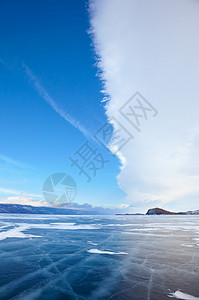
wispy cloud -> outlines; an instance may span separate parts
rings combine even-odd
[[[11,71],[11,68],[8,63],[1,58],[0,59],[0,64],[3,65],[3,66]]]
[[[0,63],[4,65],[5,64],[3,60],[0,58]]]
[[[11,158],[0,153],[0,160],[4,161],[4,162],[8,163],[17,167],[24,168],[32,168],[31,166],[25,163],[17,161],[17,160]]]
[[[84,134],[84,136],[89,137],[90,134],[89,133],[85,127],[81,124],[74,118],[69,114],[59,107],[59,106],[54,100],[48,93],[45,89],[41,84],[38,79],[33,73],[28,66],[24,63],[23,62],[23,67],[25,70],[25,72],[30,81],[33,83],[35,89],[38,93],[40,97],[44,99],[54,110],[57,114],[59,114],[62,118],[68,122],[74,127]]]
[[[41,199],[43,197],[40,195],[34,194],[23,191],[13,190],[11,189],[7,189],[0,187],[0,193],[10,195],[19,195],[29,197],[37,198]]]

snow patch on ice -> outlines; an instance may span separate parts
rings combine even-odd
[[[60,223],[40,224],[36,224],[18,223],[6,223],[8,224],[3,224],[5,225],[15,227],[9,230],[0,232],[0,240],[3,240],[7,238],[24,238],[39,237],[43,237],[40,235],[38,236],[25,233],[23,232],[32,229],[50,229],[69,230],[83,230],[98,229],[101,227],[94,225],[75,225],[75,223]]]
[[[97,243],[94,243],[90,241],[87,241],[87,243],[91,245],[95,245],[96,247]]]
[[[181,246],[188,247],[194,247],[194,245],[186,244],[181,244]]]
[[[28,228],[29,230],[29,226],[18,226],[20,227],[16,227],[6,231],[0,232],[0,240],[3,240],[7,238],[28,238],[37,237],[41,237],[43,236],[39,236],[28,234],[23,233],[23,231],[27,230]]]
[[[124,252],[118,252],[108,251],[104,251],[96,249],[91,249],[86,251],[93,254],[101,254],[116,255],[125,255],[128,253]]]
[[[178,299],[189,300],[199,300],[199,297],[195,297],[188,294],[184,293],[179,290],[174,293],[171,293],[167,296],[169,297]]]

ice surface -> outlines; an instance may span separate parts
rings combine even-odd
[[[1,214],[0,219],[0,300],[58,300],[62,299],[77,300],[165,300],[171,297],[178,299],[199,299],[199,247],[199,216],[193,216],[56,216],[38,216]]]

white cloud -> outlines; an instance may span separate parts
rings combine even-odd
[[[23,63],[23,66],[25,70],[25,72],[27,76],[34,85],[35,90],[38,92],[39,96],[45,100],[54,110],[57,114],[58,114],[73,126],[81,132],[87,137],[89,136],[89,135],[88,131],[84,128],[84,126],[79,123],[79,122],[66,112],[62,109],[59,106],[54,100],[48,93],[41,84],[38,79],[33,73],[27,65]]]
[[[118,205],[118,208],[124,209],[129,207],[131,205],[127,204],[123,203],[123,204]]]
[[[94,38],[95,48],[99,58],[99,67],[102,72],[101,77],[104,82],[104,91],[109,95],[110,101],[106,103],[106,112],[108,117],[115,117],[134,135],[134,139],[120,150],[120,156],[126,161],[118,177],[119,186],[127,193],[126,200],[138,207],[156,204],[163,205],[168,202],[180,200],[186,197],[191,209],[197,209],[199,204],[194,200],[199,193],[199,158],[198,154],[199,146],[199,123],[198,119],[199,103],[199,87],[198,83],[199,73],[199,2],[192,0],[145,0],[141,1],[135,0],[94,0],[90,2],[91,14],[91,31]],[[142,130],[138,133],[119,112],[120,108],[137,90],[158,110],[157,118],[150,118],[142,123]]]
[[[21,195],[22,196],[16,196],[8,197],[4,199],[0,199],[0,203],[3,204],[18,204],[23,205],[40,206],[51,206],[46,201],[33,199],[33,198]]]
[[[117,205],[110,207],[94,206],[90,204],[87,203],[81,204],[73,202],[68,204],[64,203],[60,203],[53,205],[56,207],[72,209],[75,209],[90,212],[88,211],[94,212],[92,211],[97,212],[101,214],[112,214],[121,213],[125,213],[128,211],[125,209],[129,208],[130,205],[128,204],[123,204]]]

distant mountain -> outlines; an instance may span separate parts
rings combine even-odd
[[[32,214],[42,214],[63,215],[96,215],[105,214],[103,213],[98,211],[74,209],[59,208],[51,207],[37,207],[29,205],[11,204],[1,204],[0,202],[0,213],[5,213]],[[172,212],[159,208],[152,208],[147,211],[146,215],[199,215],[199,210],[194,211],[182,212]],[[116,215],[143,215],[138,213],[136,214],[132,214],[128,213],[124,214],[119,214],[119,213]]]
[[[151,208],[153,209],[149,209],[146,214],[147,215],[173,215],[184,214],[182,213],[178,213],[172,212],[159,208]]]
[[[28,205],[10,204],[1,204],[0,202],[0,213],[9,213],[28,214],[44,214],[63,215],[98,215],[99,213],[95,211],[89,211],[70,209],[61,208],[47,207],[36,207]]]
[[[146,214],[147,215],[197,215],[199,214],[199,210],[194,211],[182,212],[172,212],[159,208],[151,208],[153,209],[149,209]]]
[[[195,210],[197,211],[190,211],[186,212],[186,214],[191,215],[199,215],[199,210]]]

